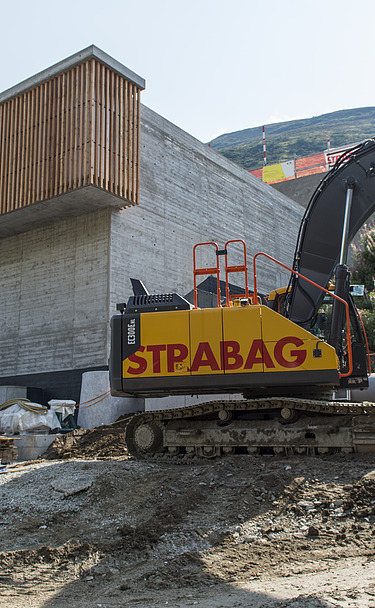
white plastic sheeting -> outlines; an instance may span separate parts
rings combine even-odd
[[[0,432],[10,435],[18,433],[35,432],[47,432],[52,429],[60,428],[60,423],[54,411],[48,410],[39,404],[28,402],[27,406],[33,406],[33,411],[26,409],[17,403],[8,407],[0,412]],[[37,411],[39,407],[41,411]]]
[[[63,421],[68,415],[73,415],[75,410],[76,402],[72,400],[63,400],[53,399],[48,402],[48,404],[53,411],[57,413],[61,413],[61,417]]]

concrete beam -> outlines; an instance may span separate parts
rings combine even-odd
[[[43,227],[65,219],[91,213],[100,209],[110,207],[121,208],[132,205],[122,198],[91,185],[58,196],[48,200],[35,203],[27,207],[21,208],[0,216],[0,239],[4,238]]]

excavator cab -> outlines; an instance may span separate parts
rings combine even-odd
[[[267,300],[269,308],[276,311],[284,316],[286,304],[286,296],[290,291],[290,287],[282,287],[271,291],[268,296]]]
[[[350,293],[348,299],[350,326],[350,336],[353,360],[353,369],[351,375],[340,378],[340,388],[347,389],[353,388],[360,389],[368,387],[368,377],[371,371],[369,353],[366,333],[362,322]],[[334,299],[325,293],[314,316],[303,326],[320,340],[329,343],[331,332]],[[291,291],[291,286],[275,289],[268,295],[268,306],[284,317],[287,313],[288,301]],[[349,369],[347,335],[343,326],[340,341],[336,346],[336,350],[341,372],[347,373]],[[329,291],[334,292],[334,288],[331,284]]]

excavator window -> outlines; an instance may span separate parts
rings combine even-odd
[[[307,329],[320,339],[327,341],[329,340],[333,306],[333,300],[330,296],[325,296],[317,313],[314,317],[311,326]],[[354,310],[354,306],[350,305],[349,307],[350,327],[350,331],[352,342],[362,342],[361,332]]]

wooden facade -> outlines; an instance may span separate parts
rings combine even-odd
[[[95,58],[91,58],[9,99],[0,104],[0,216],[8,213],[86,186],[95,186],[123,199],[125,205],[139,203],[140,87]]]

